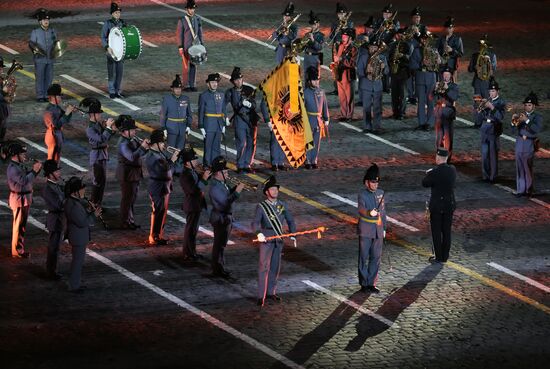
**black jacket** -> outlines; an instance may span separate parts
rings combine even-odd
[[[455,210],[456,206],[454,194],[454,189],[456,181],[456,170],[454,166],[446,163],[445,164],[441,164],[429,171],[424,178],[422,182],[423,187],[431,187],[431,194],[429,208],[430,212],[442,212],[440,213],[452,212]]]
[[[180,184],[185,195],[185,196],[182,208],[185,213],[195,212],[199,212],[207,207],[205,199],[204,192],[207,182],[202,180],[195,171],[185,168],[180,177]]]

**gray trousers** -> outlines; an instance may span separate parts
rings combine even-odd
[[[12,209],[13,215],[12,238],[12,256],[17,256],[17,255],[25,252],[24,241],[27,221],[30,210],[30,206],[25,206],[23,207],[19,207]]]
[[[415,79],[414,75],[411,75],[407,80],[406,82],[407,96],[409,99],[412,98],[416,98],[415,83]]]
[[[190,257],[196,255],[196,240],[199,227],[199,223],[201,211],[196,212],[190,212],[186,214],[186,223],[184,233],[183,241],[183,245],[182,249],[184,257],[186,256]]]
[[[183,149],[185,145],[186,135],[186,131],[187,125],[183,123],[177,122],[173,122],[167,121],[165,127],[167,131],[167,145],[173,147],[177,148],[181,150]]]
[[[154,242],[155,239],[164,238],[164,229],[170,195],[168,194],[161,196],[153,196],[150,194],[151,203],[152,207],[151,220],[151,225],[149,239],[150,242]]]
[[[359,282],[361,286],[375,286],[378,278],[378,273],[381,259],[383,239],[375,239],[359,236],[359,255],[358,270]]]
[[[36,98],[47,98],[47,90],[52,83],[53,79],[53,62],[51,63],[34,63],[35,69],[35,84]]]
[[[254,141],[252,129],[249,127],[242,127],[235,130],[235,139],[237,154],[237,168],[247,168],[251,165],[252,157],[254,150]]]
[[[123,74],[124,64],[123,60],[118,62],[113,59],[108,55],[107,58],[108,83],[109,94],[116,94],[121,92],[121,86]]]
[[[432,94],[434,89],[434,85],[416,84],[416,92],[418,100],[417,110],[418,118],[418,122],[419,126],[426,125],[426,124],[433,128],[435,119],[434,116],[434,102]]]
[[[58,257],[60,246],[63,241],[63,230],[62,229],[58,230],[54,230],[49,232],[48,248],[47,253],[46,270],[49,275],[55,274],[57,271],[57,267]]]
[[[222,131],[215,131],[213,132],[206,132],[206,137],[204,141],[204,150],[203,165],[209,167],[211,166],[213,159],[221,155],[221,149]]]
[[[484,180],[495,180],[498,174],[498,160],[499,142],[499,138],[492,135],[482,135],[481,140],[481,159],[482,175]]]
[[[106,184],[107,166],[107,160],[97,160],[92,166],[92,175],[93,173],[92,182],[93,185],[91,193],[91,201],[95,204],[101,205],[104,196],[104,192]]]
[[[516,164],[516,179],[517,193],[528,193],[533,191],[533,170],[534,152],[517,152],[517,150],[515,154]]]
[[[381,129],[382,109],[382,91],[377,92],[362,90],[362,102],[365,128],[370,129]],[[371,108],[372,110],[372,116],[371,113]],[[372,117],[373,114],[374,120]]]
[[[271,164],[274,165],[284,165],[285,161],[285,155],[273,132],[271,132],[270,139],[270,148]]]
[[[259,252],[258,277],[258,299],[265,299],[266,295],[276,295],[277,282],[280,270],[280,264],[283,245],[281,240],[268,242],[260,243]]]
[[[72,251],[72,257],[70,271],[70,275],[68,283],[69,287],[69,290],[75,290],[79,288],[81,284],[81,276],[85,258],[87,244],[82,245],[71,245]]]
[[[212,269],[213,273],[219,273],[225,271],[225,262],[224,251],[228,241],[232,228],[232,223],[227,224],[219,223],[213,224],[214,240],[212,250],[212,256],[211,261]]]
[[[122,223],[134,223],[134,204],[137,198],[139,187],[140,182],[136,181],[120,181],[121,192],[120,215]]]
[[[320,149],[320,141],[321,143],[320,134],[320,130],[318,127],[312,131],[314,144],[314,148],[306,152],[306,162],[309,164],[317,164],[319,151]]]

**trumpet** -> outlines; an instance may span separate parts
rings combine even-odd
[[[473,100],[474,100],[475,108],[478,113],[484,110],[485,108],[485,104],[487,103],[488,99],[482,98],[481,95],[474,95]]]
[[[441,95],[445,93],[447,91],[448,87],[445,87],[445,81],[438,81],[436,84],[435,89],[435,93]]]
[[[245,191],[254,192],[258,190],[259,185],[239,178],[234,177],[230,177],[226,179],[226,183],[231,185],[236,186],[240,184],[243,184],[244,186],[243,190]]]
[[[516,113],[512,114],[511,123],[512,126],[518,127],[521,122],[520,119],[521,116],[525,116],[526,115],[525,112],[519,112],[521,113]]]
[[[73,111],[75,111],[79,112],[82,116],[86,116],[88,113],[88,112],[80,108],[76,105],[68,104],[70,103],[65,103],[64,106],[64,110],[66,110],[71,106]]]

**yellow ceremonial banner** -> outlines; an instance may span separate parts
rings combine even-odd
[[[272,71],[264,81],[260,84],[259,88],[263,91],[273,125],[273,131],[276,138],[292,167],[296,168],[300,166],[305,162],[306,156],[306,151],[313,148],[313,137],[305,106],[302,87],[300,77],[299,65],[295,63],[289,58]]]

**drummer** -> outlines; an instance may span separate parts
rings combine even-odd
[[[111,19],[104,22],[101,34],[102,47],[106,50],[108,77],[108,84],[109,96],[111,99],[124,97],[121,93],[121,88],[123,72],[123,66],[124,60],[118,61],[114,60],[113,55],[115,54],[109,44],[109,35],[110,31],[113,27],[117,27],[121,28],[127,26],[124,20],[120,19],[121,15],[121,9],[118,4],[113,2],[110,7]]]
[[[182,81],[185,86],[184,92],[196,92],[197,88],[195,87],[196,79],[196,66],[190,57],[189,48],[195,45],[203,45],[202,27],[200,18],[195,15],[196,4],[194,0],[187,0],[186,7],[186,12],[183,17],[179,19],[177,27],[177,32],[179,43],[179,53],[182,58]]]

